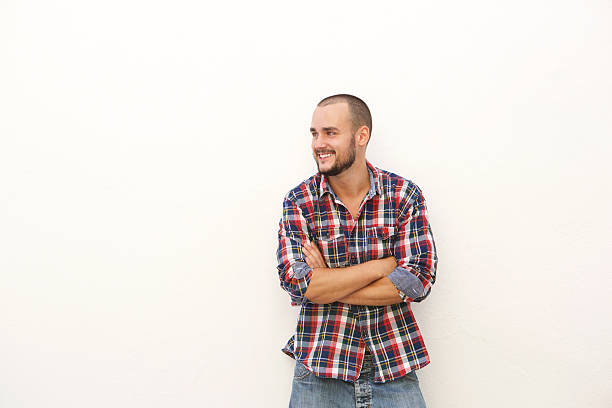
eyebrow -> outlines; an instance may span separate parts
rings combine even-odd
[[[339,129],[335,127],[323,127],[322,129],[323,131],[327,131],[332,130],[339,131]],[[311,133],[312,131],[316,131],[316,129],[311,127],[310,129]]]

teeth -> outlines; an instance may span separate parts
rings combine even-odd
[[[324,158],[330,157],[331,155],[331,153],[327,153],[329,154],[320,154],[319,157]]]

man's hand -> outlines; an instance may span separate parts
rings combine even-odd
[[[317,246],[317,245],[313,244],[309,241],[301,248],[306,256],[305,260],[310,267],[314,269],[315,268],[326,268],[328,267],[324,259]]]

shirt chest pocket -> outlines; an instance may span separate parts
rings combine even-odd
[[[347,252],[347,243],[345,235],[340,228],[330,228],[328,229],[321,229],[317,231],[316,236],[318,242],[318,246],[329,268],[332,268],[346,266]]]
[[[396,230],[394,226],[379,226],[366,229],[366,237],[367,245],[366,252],[368,260],[380,259],[393,255],[393,249],[396,236]]]

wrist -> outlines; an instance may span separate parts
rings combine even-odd
[[[378,259],[370,261],[376,266],[372,269],[376,276],[376,280],[384,277],[391,273],[394,268],[395,267],[391,265],[394,260],[391,260],[389,257],[385,258]]]
[[[397,264],[396,258],[394,256],[390,256],[382,259],[385,261],[385,266],[384,273],[383,277],[385,277],[392,273],[395,268],[396,268]]]

